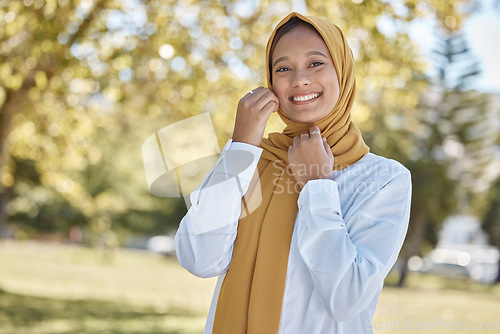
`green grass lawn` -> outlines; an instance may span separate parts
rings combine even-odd
[[[0,243],[0,334],[33,333],[202,333],[205,320],[216,279],[198,279],[179,266],[175,258],[167,258],[144,252],[125,250],[119,250],[110,255],[97,250],[75,247],[27,242],[22,243],[6,241]],[[472,326],[476,321],[484,325],[493,322],[500,323],[500,286],[491,287],[478,285],[465,281],[453,281],[413,274],[409,279],[407,288],[401,289],[388,286],[384,288],[372,325],[377,329],[375,333],[500,333],[500,326],[495,329],[472,331]],[[424,325],[435,327],[421,330],[415,327]],[[464,322],[470,327],[468,331],[463,331]],[[459,323],[462,329],[452,328]]]
[[[443,278],[414,274],[409,276],[407,287],[402,289],[389,286],[384,287],[377,308],[373,321],[374,328],[380,328],[376,333],[444,333],[448,334],[457,333],[500,333],[500,285],[492,286],[482,285],[465,280],[447,280]],[[479,326],[478,330],[474,330],[474,326]]]
[[[0,242],[0,334],[23,333],[172,333],[201,333],[215,283],[215,279],[199,279],[190,274],[181,267],[174,258],[167,258],[146,252],[119,250],[105,257],[101,251],[91,249],[35,243]]]

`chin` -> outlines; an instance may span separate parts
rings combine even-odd
[[[315,122],[320,119],[322,119],[318,117],[318,115],[312,113],[308,113],[307,111],[303,112],[302,111],[301,115],[293,115],[287,114],[293,121],[306,124],[311,124]]]
[[[292,120],[299,123],[307,124],[311,124],[315,122],[316,120],[316,118],[303,117],[299,118],[295,117],[291,117]]]

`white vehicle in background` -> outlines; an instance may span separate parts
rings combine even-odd
[[[409,270],[434,274],[451,278],[468,277],[473,280],[485,284],[495,284],[498,276],[500,256],[500,252],[496,247],[485,245],[440,245],[426,256],[422,259],[417,256],[412,257],[408,262]]]
[[[155,236],[148,239],[146,245],[147,250],[164,255],[171,256],[175,256],[175,252],[174,237],[169,235],[161,235],[159,236]]]
[[[499,273],[500,259],[500,252],[496,247],[488,245],[488,239],[486,234],[482,229],[479,219],[473,216],[463,215],[449,216],[443,223],[439,236],[439,241],[437,247],[426,256],[423,259],[417,256],[412,257],[408,262],[408,266],[410,270],[425,273],[431,273],[451,278],[468,277],[475,281],[486,284],[492,284],[496,283]]]

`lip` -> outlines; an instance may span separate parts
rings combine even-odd
[[[289,97],[289,101],[293,103],[293,104],[300,105],[308,104],[314,102],[320,98],[323,94],[323,92],[313,91],[311,92],[306,92],[298,94],[295,94]],[[306,96],[311,94],[319,94],[318,96],[312,99],[305,101],[294,101],[293,97],[294,98],[297,97],[301,97]]]

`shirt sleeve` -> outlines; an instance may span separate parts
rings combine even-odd
[[[348,218],[344,219],[341,210],[338,186],[334,180],[312,180],[307,183],[299,195],[298,204],[299,208],[297,232],[299,253],[306,265],[315,289],[332,319],[336,321],[345,321],[353,317],[366,308],[382,285],[383,281],[394,264],[404,241],[408,226],[411,197],[411,177],[409,171],[405,169],[378,189],[364,196],[358,195],[356,200],[362,202],[355,211],[347,214]]]
[[[238,220],[241,212],[241,199],[248,189],[251,179],[256,170],[257,163],[262,152],[261,148],[248,144],[229,140],[226,144],[214,166],[196,189],[191,193],[190,198],[192,205],[181,221],[174,240],[177,256],[181,265],[196,276],[203,277],[211,277],[220,275],[226,272],[230,264],[234,242],[236,237]]]

